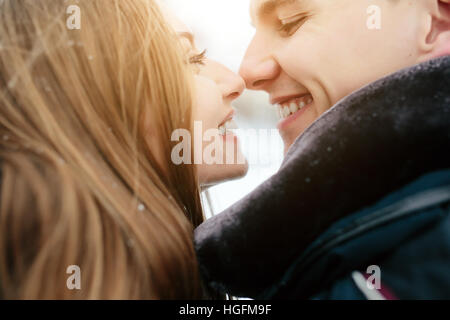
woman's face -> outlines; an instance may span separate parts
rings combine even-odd
[[[194,73],[194,99],[193,112],[194,130],[191,134],[193,142],[197,143],[196,135],[201,132],[203,160],[198,166],[199,183],[204,187],[244,176],[248,169],[248,164],[240,149],[238,137],[226,129],[234,126],[233,118],[234,112],[231,103],[240,96],[245,88],[245,84],[242,78],[219,63],[209,59],[195,47],[193,33],[178,19],[164,8],[166,16],[179,35],[184,49],[188,57]]]

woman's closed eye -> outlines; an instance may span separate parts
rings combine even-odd
[[[204,65],[206,60],[206,49],[201,52],[202,53],[192,55],[189,59],[189,63],[194,64]]]
[[[281,26],[277,29],[283,37],[287,37],[291,36],[303,25],[307,18],[307,16],[301,15],[302,16],[298,16],[286,19],[282,19],[280,22]]]
[[[205,50],[200,53],[198,53],[190,55],[188,61],[189,65],[191,65],[195,73],[197,73],[197,74],[201,72],[201,66],[204,66],[206,62],[207,58],[206,57],[206,50]]]

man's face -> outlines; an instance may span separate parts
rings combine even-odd
[[[420,27],[427,24],[427,17],[415,3],[423,1],[395,0],[295,0],[291,1],[251,0],[251,12],[252,22],[256,29],[256,33],[249,47],[241,67],[240,74],[244,78],[249,89],[267,91],[270,96],[271,103],[278,106],[282,119],[278,126],[287,151],[297,137],[321,115],[342,98],[365,85],[391,73],[419,62],[421,58],[420,40],[426,36]],[[376,24],[376,14],[371,5],[376,5],[380,11],[380,29],[368,28],[368,21]]]

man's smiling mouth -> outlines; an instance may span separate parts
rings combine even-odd
[[[310,94],[306,94],[301,96],[289,98],[275,105],[279,119],[279,120],[283,121],[299,112],[303,110],[313,103],[313,98]]]

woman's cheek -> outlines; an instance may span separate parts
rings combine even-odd
[[[220,112],[221,95],[219,90],[216,84],[210,79],[200,75],[197,75],[195,78],[196,83],[195,87],[196,93],[196,98],[194,104],[194,121],[202,121],[203,130],[216,129],[220,121],[215,119]]]

